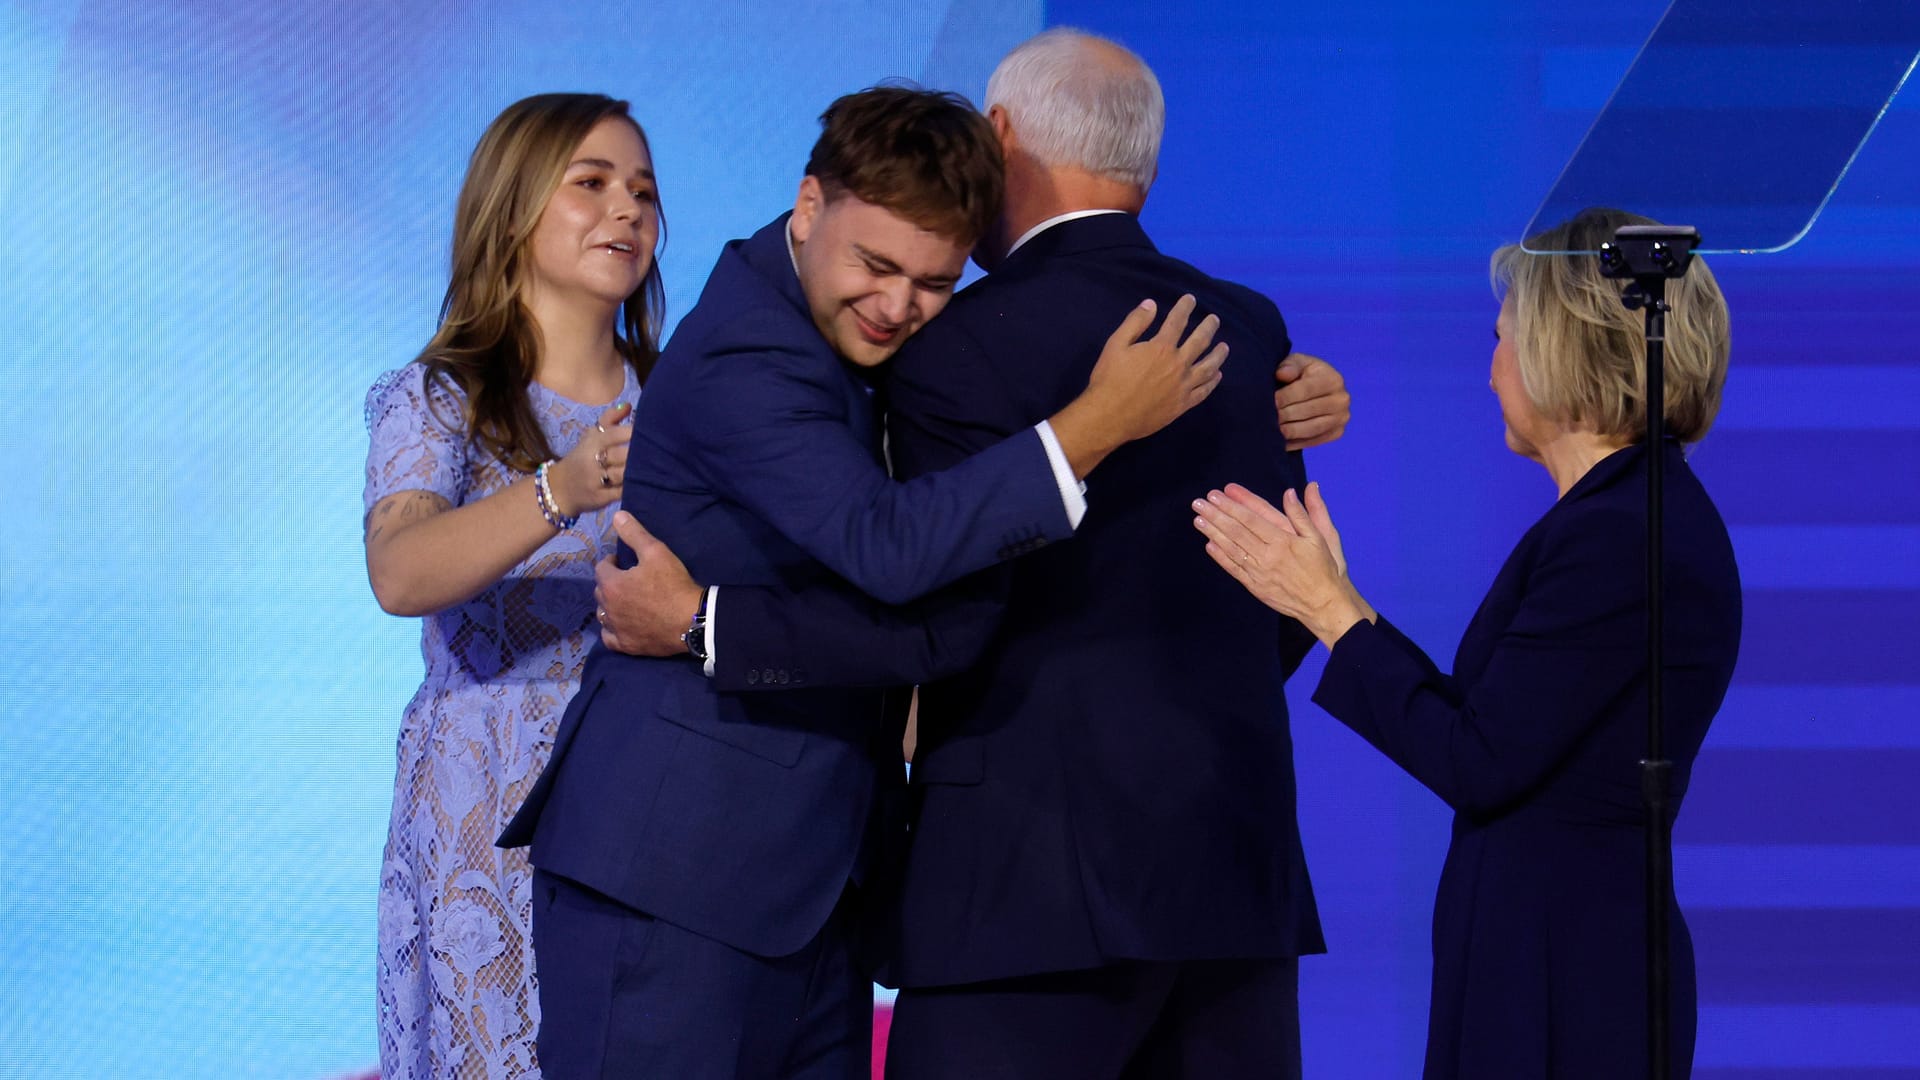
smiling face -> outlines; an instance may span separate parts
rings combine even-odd
[[[638,290],[652,267],[659,226],[657,195],[650,156],[632,123],[620,116],[602,118],[574,150],[559,184],[543,209],[528,243],[527,301],[536,310],[552,302],[584,301],[616,308]]]
[[[877,366],[891,357],[901,345],[947,305],[964,268],[970,244],[932,232],[885,208],[843,192],[830,199],[817,179],[810,175],[803,180],[790,225],[801,284],[816,328],[840,356],[862,367]]]

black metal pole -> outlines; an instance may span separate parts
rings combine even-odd
[[[1686,226],[1621,226],[1611,242],[1600,245],[1600,270],[1605,277],[1632,279],[1622,296],[1629,309],[1645,309],[1646,365],[1645,463],[1647,472],[1646,597],[1647,655],[1647,756],[1640,761],[1642,797],[1645,812],[1647,1041],[1648,1075],[1653,1080],[1668,1080],[1671,1070],[1670,906],[1673,898],[1670,797],[1671,762],[1664,757],[1662,716],[1663,656],[1663,612],[1664,348],[1667,280],[1684,276],[1699,241],[1697,230]]]
[[[1649,1076],[1654,1080],[1667,1080],[1669,1073],[1670,1014],[1669,899],[1672,895],[1671,828],[1667,807],[1671,762],[1663,757],[1662,705],[1663,593],[1664,332],[1666,310],[1664,276],[1639,281],[1645,292],[1646,356],[1647,552],[1647,756],[1641,763],[1643,803],[1647,814],[1646,863],[1647,988]]]

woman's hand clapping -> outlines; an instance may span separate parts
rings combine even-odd
[[[1358,621],[1378,617],[1349,581],[1343,548],[1317,484],[1308,484],[1305,503],[1289,489],[1279,509],[1241,485],[1231,484],[1193,503],[1196,528],[1208,538],[1207,553],[1265,605],[1302,623],[1329,647]]]

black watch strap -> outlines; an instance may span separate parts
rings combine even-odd
[[[703,589],[694,615],[688,629],[682,636],[683,644],[694,659],[703,665],[709,660],[706,638],[708,615],[707,605],[708,591]]]

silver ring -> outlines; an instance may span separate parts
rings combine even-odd
[[[597,432],[604,434],[606,430],[600,423],[596,422],[595,428]]]
[[[596,610],[596,620],[603,624],[605,623],[607,616],[607,610],[603,607]]]
[[[606,450],[603,446],[596,453],[596,464],[603,470],[607,469]]]
[[[612,487],[612,482],[609,473],[603,470],[601,477],[601,483],[603,487]]]

